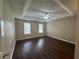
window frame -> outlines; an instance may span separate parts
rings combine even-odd
[[[44,32],[44,24],[40,23],[38,25],[38,33],[45,33]],[[42,31],[40,32],[40,25],[42,25]]]
[[[29,22],[24,22],[24,24],[26,23],[30,24],[30,28],[29,26],[30,30],[29,29],[30,32],[29,33],[25,32],[25,25],[24,26],[24,33],[22,34],[27,35],[31,34],[31,23]]]

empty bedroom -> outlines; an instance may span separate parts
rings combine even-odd
[[[0,0],[0,59],[79,59],[79,9],[78,4],[79,4],[78,0]]]

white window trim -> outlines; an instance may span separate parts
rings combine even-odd
[[[24,22],[24,24],[26,23],[30,24],[30,32],[29,33],[25,33],[25,28],[24,31],[24,35],[28,35],[31,34],[31,23],[27,22]],[[26,25],[24,25],[24,26],[25,26]]]
[[[41,33],[39,34],[44,33],[44,24],[40,23],[39,22],[38,29],[38,33]],[[39,31],[39,25],[42,25],[42,32]]]

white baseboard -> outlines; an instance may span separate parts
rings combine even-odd
[[[51,37],[54,38],[55,38],[59,40],[64,41],[70,43],[75,44],[77,43],[73,42],[60,38],[56,37]],[[50,37],[52,36],[47,36]]]
[[[32,37],[25,38],[17,39],[15,40],[17,41],[27,39],[39,37],[42,37],[40,36],[34,36]],[[43,34],[43,36],[44,36],[44,35]]]
[[[52,36],[47,36],[50,37],[55,38],[59,40],[64,41],[70,43],[75,44],[77,43],[73,42],[60,38]],[[30,37],[28,38],[21,38],[24,39],[35,38],[35,37]],[[16,39],[16,41],[22,40],[20,39]],[[41,36],[36,36],[36,37],[40,37]]]
[[[11,55],[10,59],[12,59],[15,47],[16,43],[16,40],[15,43],[14,43]]]

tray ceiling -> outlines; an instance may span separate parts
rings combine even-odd
[[[47,22],[48,21],[57,19],[65,17],[71,16],[74,14],[62,4],[61,1],[57,0],[8,0],[8,2],[16,18],[21,18],[26,20],[30,20],[41,21]]]

